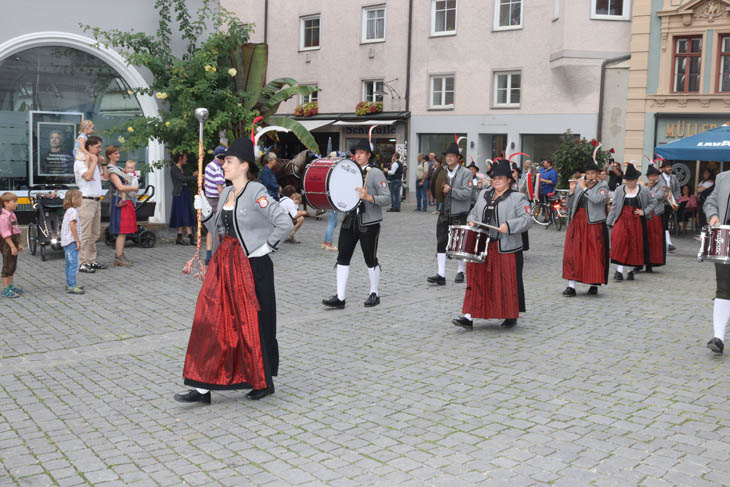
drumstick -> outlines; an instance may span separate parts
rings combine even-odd
[[[481,226],[491,229],[499,231],[500,230],[499,227],[497,227],[483,223],[478,222],[474,221],[468,221],[468,223],[472,223]]]

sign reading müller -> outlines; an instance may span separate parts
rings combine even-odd
[[[691,136],[697,135],[706,131],[717,128],[727,122],[727,118],[690,118],[662,117],[657,119],[656,145],[660,145]]]

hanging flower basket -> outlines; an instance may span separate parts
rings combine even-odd
[[[297,106],[294,110],[294,115],[298,117],[310,117],[318,114],[318,101],[313,101],[311,102],[305,103]]]
[[[383,111],[383,102],[372,102],[362,101],[357,104],[355,108],[355,114],[359,116],[365,116],[374,114],[379,113]]]

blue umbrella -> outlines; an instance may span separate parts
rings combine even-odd
[[[663,145],[657,146],[655,150],[658,155],[668,160],[692,160],[725,162],[730,161],[730,125],[723,125],[718,127],[690,137],[679,139]]]

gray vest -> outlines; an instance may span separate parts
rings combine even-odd
[[[383,172],[379,168],[371,167],[367,173],[366,187],[368,194],[373,195],[374,203],[367,201],[361,201],[359,209],[360,217],[360,224],[364,226],[371,225],[382,221],[382,211],[381,207],[390,205],[391,201],[391,197],[388,182]]]
[[[610,227],[614,225],[620,215],[624,205],[625,195],[625,184],[620,186],[616,189],[610,212],[607,218],[607,223]],[[657,201],[652,195],[648,188],[647,188],[639,184],[638,189],[637,198],[639,198],[639,203],[645,214],[647,220],[652,218],[652,213],[655,209],[657,205]]]
[[[489,229],[490,237],[498,237],[499,253],[512,253],[522,250],[523,241],[521,234],[531,228],[533,221],[530,211],[530,206],[527,196],[514,190],[510,190],[504,199],[497,203],[495,211],[497,228],[504,222],[508,227],[508,234],[503,234]],[[494,189],[490,187],[481,191],[474,206],[468,216],[468,221],[483,222],[483,217],[487,204],[493,197]]]
[[[604,222],[607,218],[606,209],[606,204],[608,197],[608,186],[605,181],[601,181],[591,188],[585,190],[577,184],[573,194],[567,196],[567,203],[570,210],[570,218],[573,219],[577,211],[581,195],[585,194],[586,202],[586,208],[588,223],[592,224]]]
[[[471,182],[473,177],[471,171],[463,166],[459,165],[456,169],[453,178],[448,178],[448,171],[446,167],[442,170],[447,170],[447,183],[451,189],[444,197],[443,213],[452,216],[468,213],[472,205],[472,186]]]
[[[646,186],[650,191],[652,195],[657,201],[657,205],[654,211],[654,215],[662,215],[665,210],[664,205],[666,204],[667,196],[665,188],[668,187],[664,178],[660,175],[658,179],[656,184],[652,187]]]

